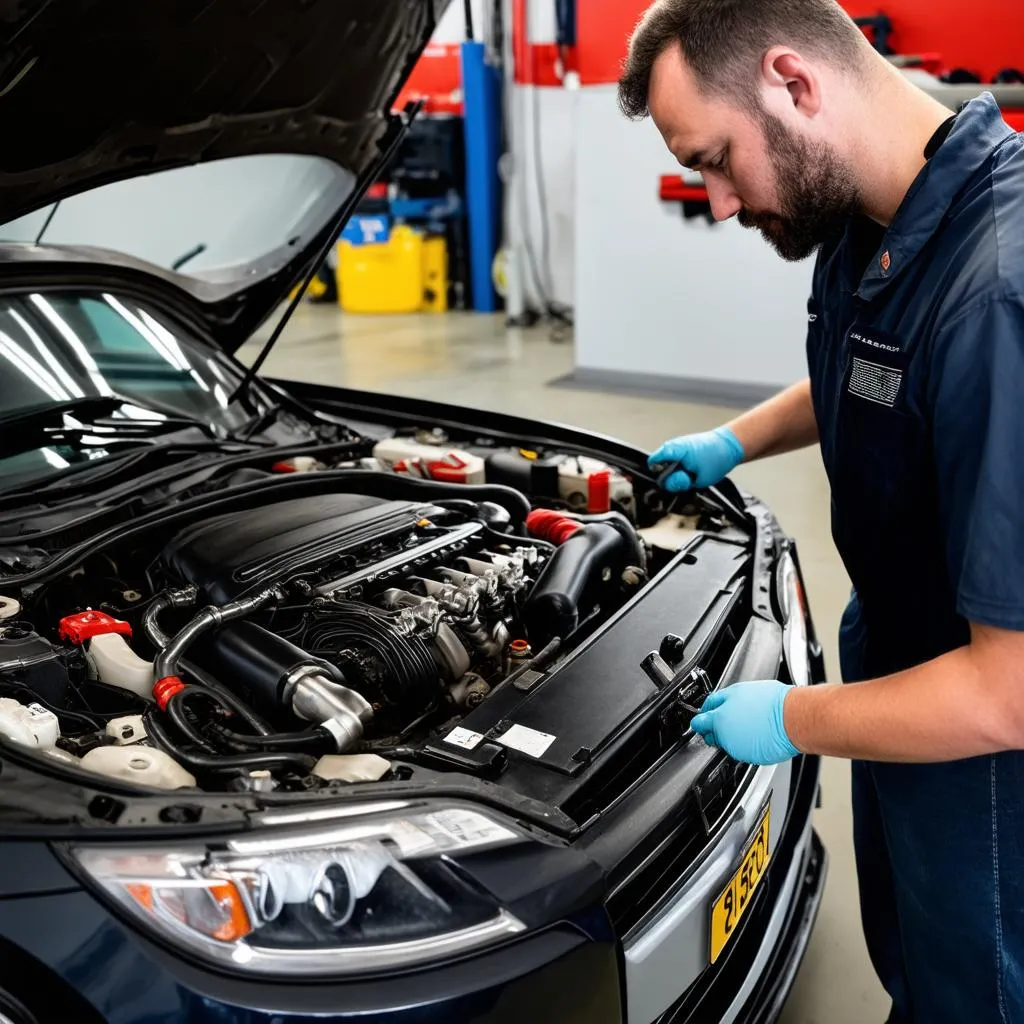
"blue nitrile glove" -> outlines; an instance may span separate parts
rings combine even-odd
[[[709,695],[690,725],[709,744],[721,748],[737,761],[758,765],[777,764],[801,753],[791,742],[784,727],[783,708],[786,697],[793,687],[774,680],[737,683]]]
[[[662,485],[666,490],[677,493],[687,491],[694,487],[709,487],[718,483],[743,461],[745,454],[742,446],[731,429],[723,426],[711,431],[686,435],[667,441],[649,457],[648,463],[651,470],[657,472],[659,465],[676,462],[681,463],[681,469],[671,474]]]

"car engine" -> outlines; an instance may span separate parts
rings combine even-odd
[[[290,489],[301,493],[262,502],[245,501],[149,537],[147,543],[103,556],[116,597],[76,600],[73,593],[92,593],[97,573],[87,565],[32,600],[0,599],[0,733],[68,765],[127,781],[169,788],[307,790],[391,777],[401,763],[416,763],[424,746],[525,671],[563,655],[594,626],[608,617],[646,580],[646,550],[631,519],[617,510],[594,514],[531,506],[521,493],[509,487],[466,487],[378,472],[352,472],[334,479],[311,473]],[[146,579],[135,587],[124,584],[128,575]]]

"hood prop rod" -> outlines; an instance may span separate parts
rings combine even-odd
[[[231,397],[230,403],[241,400],[248,405],[246,401],[251,384],[297,308],[315,275],[366,191],[383,168],[388,166],[413,119],[424,104],[420,102],[408,104],[401,115],[391,123],[401,126],[392,132],[392,137],[387,143],[380,156],[361,177],[345,202],[337,218],[333,221],[323,244],[309,265],[301,285],[295,292],[267,340]]]

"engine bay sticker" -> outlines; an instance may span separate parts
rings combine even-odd
[[[471,750],[480,744],[484,739],[483,735],[461,727],[456,727],[444,738],[444,742],[456,746],[466,749]]]
[[[490,821],[480,814],[458,810],[443,810],[428,815],[429,822],[436,828],[440,829],[457,841],[474,845],[478,845],[514,839],[515,835],[509,829]]]
[[[555,740],[556,736],[542,732],[520,725],[514,725],[498,738],[497,742],[507,747],[518,750],[531,756],[537,758],[541,757]]]

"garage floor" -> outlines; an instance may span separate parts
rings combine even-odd
[[[572,345],[551,343],[545,330],[506,331],[501,319],[467,315],[373,318],[343,317],[335,307],[302,305],[264,367],[266,375],[321,382],[464,404],[562,422],[616,436],[649,450],[669,436],[716,426],[736,413],[732,410],[667,400],[617,396],[551,387],[549,383],[572,369]],[[828,761],[823,770],[823,805],[815,822],[831,856],[828,885],[819,921],[790,1002],[782,1024],[867,1024],[884,1021],[889,1007],[868,960],[860,928],[852,851],[848,766]],[[835,635],[850,585],[830,539],[827,484],[817,452],[810,450],[739,468],[733,479],[766,501],[798,543],[817,628],[827,650],[829,679],[838,679]],[[256,350],[250,346],[240,355],[249,360]],[[672,368],[685,376],[686,366]]]

